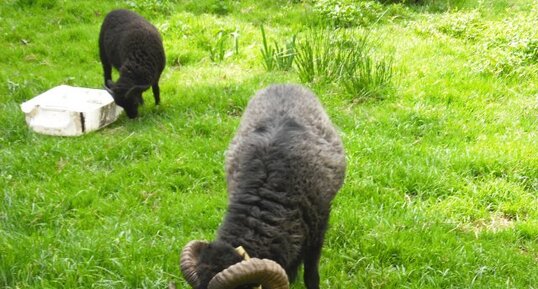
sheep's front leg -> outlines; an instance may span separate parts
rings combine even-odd
[[[297,273],[299,267],[303,261],[304,258],[303,257],[299,257],[289,265],[286,271],[288,278],[288,279],[290,283],[294,281],[296,277]]]
[[[104,73],[104,83],[105,87],[109,87],[108,86],[107,84],[108,80],[112,80],[112,68],[110,64],[105,62],[102,62],[103,69]]]
[[[160,102],[160,89],[158,83],[152,85],[152,91],[154,96],[155,102],[155,103],[157,106]]]

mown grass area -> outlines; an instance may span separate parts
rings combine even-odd
[[[187,289],[178,267],[179,251],[191,239],[212,239],[226,209],[224,154],[250,96],[270,83],[303,81],[319,95],[334,123],[340,128],[349,160],[346,181],[335,202],[321,262],[322,288],[538,288],[538,36],[536,28],[538,5],[534,0],[428,0],[399,4],[368,1],[176,1],[172,0],[110,1],[10,0],[0,2],[0,278],[1,288],[165,288],[170,280]],[[138,119],[131,120],[124,116],[105,129],[76,138],[45,136],[30,132],[18,104],[58,84],[101,88],[102,72],[97,49],[97,37],[102,19],[109,10],[120,7],[133,9],[151,20],[162,31],[168,63],[161,79],[162,106],[154,107],[150,91]],[[298,49],[312,33],[338,30],[334,41],[343,49],[367,34],[367,61],[386,61],[393,72],[388,82],[349,89],[344,85],[352,77],[365,81],[329,60],[313,80],[302,79],[296,68],[267,70],[262,57],[262,23],[270,44],[282,46],[296,34]],[[300,279],[291,288],[305,288]],[[348,8],[334,12],[335,5]]]

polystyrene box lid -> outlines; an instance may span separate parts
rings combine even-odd
[[[115,121],[123,110],[115,104],[113,99],[106,90],[77,87],[65,85],[60,85],[49,90],[21,104],[21,109],[25,114],[27,123],[35,132],[52,135],[75,136],[99,129]]]

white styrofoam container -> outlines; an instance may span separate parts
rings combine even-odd
[[[50,135],[75,136],[99,129],[115,121],[123,110],[115,104],[113,99],[106,90],[77,87],[65,85],[60,85],[49,90],[21,104],[21,109],[25,114],[27,124],[36,132]]]

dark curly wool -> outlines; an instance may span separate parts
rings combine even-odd
[[[200,288],[206,288],[208,280],[225,268],[237,262],[232,256],[238,254],[233,251],[233,247],[243,246],[251,257],[266,258],[277,262],[285,269],[291,283],[296,277],[299,265],[304,262],[304,281],[308,289],[319,289],[318,263],[329,218],[331,201],[343,183],[346,165],[343,146],[337,133],[316,97],[307,89],[294,85],[276,85],[260,91],[250,102],[245,112],[237,133],[226,154],[226,166],[229,200],[227,213],[218,232],[217,240],[211,244],[220,244],[209,249],[211,253],[201,256],[198,271],[202,281]]]
[[[205,284],[205,286],[201,286],[195,289],[207,288],[207,285],[213,276],[223,270],[220,268],[225,268],[233,264],[241,262],[243,259],[230,244],[224,242],[216,241],[208,245],[201,253],[199,257],[201,261],[198,265],[196,269],[199,272],[206,272],[200,275],[200,284]],[[246,285],[235,289],[252,289],[253,286]]]
[[[100,58],[103,66],[105,86],[111,90],[116,104],[124,108],[128,117],[133,118],[138,115],[138,105],[143,104],[142,93],[151,86],[156,104],[160,102],[159,78],[165,66],[165,55],[161,37],[157,29],[143,17],[132,11],[120,9],[112,11],[107,14],[101,27],[99,38],[99,44]],[[116,83],[112,83],[112,67],[116,68],[120,75]]]

